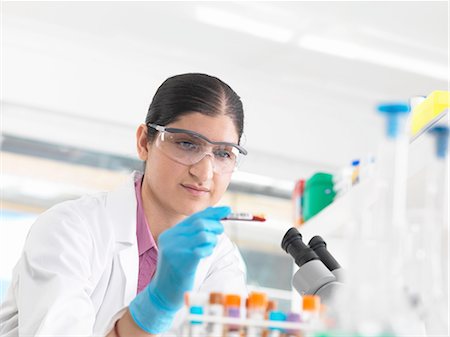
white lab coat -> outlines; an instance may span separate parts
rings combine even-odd
[[[103,336],[112,328],[114,323],[122,314],[137,292],[139,260],[136,233],[136,214],[137,204],[135,195],[134,180],[138,175],[136,171],[125,184],[115,191],[82,197],[76,200],[63,202],[49,209],[40,216],[30,229],[21,257],[14,269],[10,288],[5,301],[0,308],[0,336]],[[212,255],[200,262],[196,276],[194,290],[208,292],[214,291],[246,293],[245,278],[245,267],[237,249],[225,234],[219,237],[218,243]],[[177,315],[169,334],[177,333],[185,313],[182,309]]]

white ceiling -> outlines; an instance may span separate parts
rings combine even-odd
[[[391,100],[406,100],[415,95],[426,95],[435,89],[448,90],[449,24],[448,2],[417,1],[413,2],[110,2],[2,2],[2,87],[3,131],[11,134],[135,157],[134,138],[135,127],[144,120],[149,103],[159,84],[168,77],[182,72],[204,72],[218,76],[231,85],[242,97],[246,114],[245,131],[250,154],[243,164],[242,170],[289,180],[308,175],[317,170],[333,170],[347,164],[350,160],[374,151],[382,133],[381,121],[375,113],[376,102]],[[253,26],[257,29],[258,36],[248,32]],[[221,24],[220,18],[211,15],[222,15],[227,19]],[[281,34],[268,38],[273,31]]]

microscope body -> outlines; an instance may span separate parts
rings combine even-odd
[[[334,293],[342,287],[343,270],[339,264],[326,249],[326,244],[320,236],[316,236],[309,241],[309,246],[303,243],[301,235],[296,228],[291,228],[285,235],[282,241],[282,248],[294,258],[295,262],[299,268],[293,277],[292,282],[293,287],[302,295],[317,295],[321,298],[321,302],[326,304],[330,302]]]
[[[292,282],[293,287],[302,295],[306,294],[309,295],[318,295],[323,303],[329,303],[333,295],[344,284],[337,281],[336,277],[325,266],[320,260],[312,260],[300,267],[293,277]]]

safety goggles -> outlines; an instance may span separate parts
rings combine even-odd
[[[242,147],[233,143],[212,141],[200,134],[190,130],[175,128],[170,128],[150,123],[146,125],[160,132],[155,141],[156,147],[173,160],[181,164],[190,166],[199,162],[207,155],[211,156],[213,165],[214,172],[220,174],[234,171],[239,161],[240,155],[246,155],[247,151]]]

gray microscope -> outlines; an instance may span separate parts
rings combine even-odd
[[[293,287],[302,295],[306,294],[317,295],[321,298],[321,302],[326,304],[330,302],[333,294],[343,286],[343,270],[339,264],[329,252],[326,247],[325,241],[319,236],[314,236],[307,246],[302,240],[302,236],[297,229],[293,227],[287,231],[282,240],[281,247],[289,254],[293,257],[299,269],[294,275],[292,281]]]

